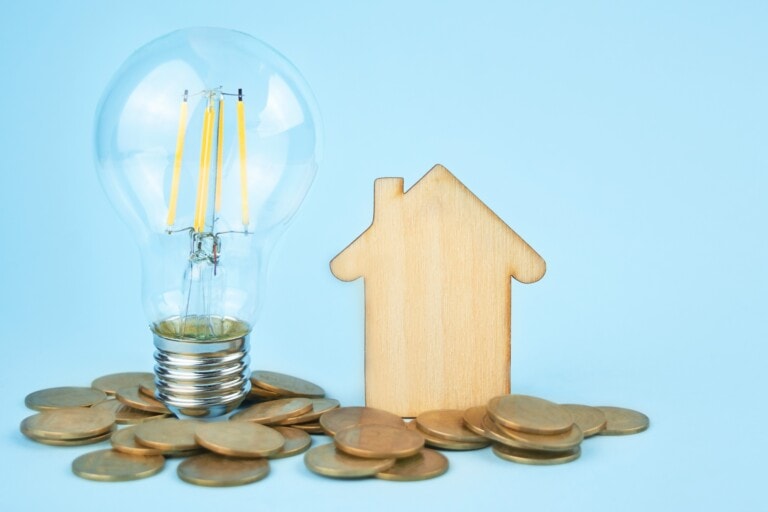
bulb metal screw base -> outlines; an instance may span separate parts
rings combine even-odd
[[[163,337],[154,333],[155,355],[155,371],[156,397],[179,417],[214,417],[226,415],[238,407],[248,394],[251,388],[249,366],[249,335],[228,339],[201,340],[191,339],[172,339]]]

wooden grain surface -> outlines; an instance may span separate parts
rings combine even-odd
[[[443,166],[437,164],[405,194],[402,178],[382,178],[375,181],[373,224],[331,262],[331,271],[341,280],[365,279],[365,348],[366,404],[408,417],[436,408],[465,408],[485,403],[490,397],[510,392],[511,277],[526,284],[540,279],[545,271],[545,262],[538,254]]]

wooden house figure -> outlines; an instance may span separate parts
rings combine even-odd
[[[379,178],[374,184],[374,215],[372,225],[331,261],[331,270],[337,278],[348,282],[363,276],[365,289],[365,357],[366,405],[387,410],[405,417],[413,417],[426,410],[442,408],[461,409],[483,404],[493,396],[510,393],[511,331],[511,277],[526,284],[536,281],[545,273],[545,262],[532,248],[443,166],[437,164],[406,193],[403,178]]]

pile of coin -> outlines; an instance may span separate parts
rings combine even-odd
[[[253,373],[255,393],[250,397],[262,402],[247,404],[230,417],[230,421],[206,422],[174,418],[166,407],[154,397],[154,375],[146,372],[130,372],[107,375],[94,380],[91,387],[70,387],[52,388],[31,393],[24,399],[27,406],[41,412],[23,420],[19,429],[30,439],[50,445],[71,446],[111,440],[112,449],[95,451],[76,458],[72,465],[74,474],[88,479],[107,481],[121,481],[148,477],[162,471],[166,457],[190,457],[178,466],[178,475],[185,481],[199,485],[218,486],[241,485],[259,480],[269,473],[268,459],[278,459],[297,455],[307,450],[312,442],[309,432],[322,433],[318,420],[323,413],[339,406],[339,401],[324,397],[325,393],[319,386],[299,378],[274,372],[258,371]],[[269,388],[270,398],[257,395],[262,385]],[[118,430],[117,424],[130,425]]]
[[[540,398],[523,395],[505,395],[492,398],[486,406],[473,407],[463,412],[463,421],[468,430],[485,437],[493,442],[492,452],[502,459],[523,464],[546,465],[570,462],[580,457],[582,439],[598,434],[615,435],[638,433],[648,428],[649,422],[648,417],[634,410],[615,407],[595,407],[573,404],[557,404]]]
[[[91,387],[63,387],[46,389],[29,394],[24,403],[38,413],[23,420],[19,430],[33,441],[56,446],[77,446],[111,440],[112,449],[94,451],[77,458],[71,466],[76,475],[93,480],[118,481],[148,477],[162,471],[166,457],[186,457],[177,470],[180,479],[197,485],[216,486],[242,485],[260,480],[269,474],[269,461],[305,453],[305,466],[319,475],[337,478],[373,477],[391,480],[420,480],[440,476],[448,470],[448,458],[434,450],[476,450],[491,446],[494,453],[502,459],[527,464],[556,464],[573,461],[580,456],[582,439],[595,435],[621,435],[638,433],[648,428],[649,419],[640,412],[618,407],[559,404],[527,395],[505,395],[492,398],[487,404],[463,410],[428,410],[407,423],[395,414],[369,407],[340,407],[339,401],[326,397],[323,388],[300,378],[260,369],[251,375],[252,389],[246,402],[225,421],[207,422],[175,418],[167,408],[154,397],[154,375],[143,371],[112,374],[94,380]],[[312,434],[327,434],[333,441],[310,450]]]
[[[440,453],[424,447],[425,439],[421,433],[407,428],[402,418],[386,411],[367,407],[344,407],[327,412],[320,417],[320,425],[327,434],[333,437],[333,442],[311,449],[305,456],[305,466],[316,474],[334,478],[357,478],[374,477],[387,480],[408,481],[430,479],[444,474],[448,468],[448,459]]]

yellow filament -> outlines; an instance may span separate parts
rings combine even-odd
[[[208,106],[205,111],[203,121],[203,129],[201,146],[200,169],[199,174],[197,196],[194,225],[193,226],[195,231],[202,232],[204,227],[205,219],[205,212],[207,199],[210,156],[212,134],[213,106]]]
[[[219,213],[221,206],[221,197],[223,162],[223,140],[224,118],[224,100],[222,96],[219,102],[218,128],[217,143],[216,177],[215,192],[215,211]]]
[[[210,175],[210,163],[213,137],[214,119],[215,114],[213,106],[209,106],[208,109],[209,112],[207,120],[208,124],[207,131],[207,138],[205,141],[205,163],[204,174],[203,191],[201,213],[199,225],[200,225],[200,231],[203,231],[205,223],[209,193]]]
[[[245,116],[243,100],[239,100],[237,106],[237,118],[238,140],[239,147],[240,169],[241,200],[242,206],[242,220],[245,227],[247,228],[249,221],[248,198],[247,187],[248,183],[247,178],[247,164],[246,155],[245,132]]]
[[[175,222],[179,187],[179,183],[186,128],[186,121],[188,108],[188,104],[185,99],[181,105],[176,145],[174,164],[171,187],[171,193],[167,219],[167,226],[171,227]]]

